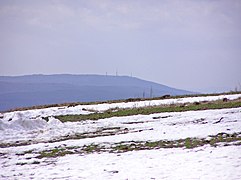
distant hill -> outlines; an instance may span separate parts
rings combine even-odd
[[[134,77],[124,76],[115,76],[93,75],[77,75],[62,74],[58,75],[37,75],[15,76],[0,76],[0,111],[8,110],[14,108],[48,104],[71,102],[82,102],[99,101],[123,99],[132,98],[145,97],[145,98],[161,96],[166,94],[175,95],[191,94],[191,92],[173,88],[152,82],[139,79]]]

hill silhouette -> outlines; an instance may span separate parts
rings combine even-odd
[[[123,76],[88,75],[80,75],[60,74],[58,75],[37,75],[15,76],[0,76],[0,110],[2,111],[14,108],[38,105],[72,102],[81,102],[100,101],[133,98],[140,98],[145,97],[145,98],[161,96],[168,94],[173,95],[191,94],[191,92],[173,88],[160,84],[140,79],[135,77]]]

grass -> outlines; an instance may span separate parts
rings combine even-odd
[[[235,92],[237,91],[233,91],[229,92],[222,93],[206,94],[194,94],[184,95],[170,96],[166,97],[166,95],[158,97],[150,98],[133,98],[117,100],[98,101],[92,102],[80,102],[64,103],[56,104],[40,105],[28,107],[17,108],[8,110],[3,112],[19,111],[30,110],[47,108],[54,107],[73,107],[79,105],[91,105],[108,103],[112,103],[129,102],[143,101],[150,100],[154,100],[169,99],[173,99],[189,97],[202,97],[211,96],[226,95],[237,94],[241,94],[241,91]]]
[[[83,153],[87,154],[95,152],[100,152],[103,147],[104,146],[94,145],[96,144],[92,144],[88,145],[84,145],[83,147],[74,146],[66,147],[57,147],[53,149],[49,150],[47,150],[40,152],[38,156],[36,158],[40,159],[45,158],[52,158],[64,156],[70,154],[83,154]]]
[[[192,110],[218,109],[226,108],[230,108],[241,107],[241,98],[234,100],[230,100],[226,102],[221,100],[217,101],[209,102],[194,103],[184,104],[186,105],[181,104],[177,104],[157,106],[137,108],[121,109],[121,108],[113,110],[108,110],[102,113],[94,113],[86,115],[75,115],[55,116],[63,122],[71,121],[69,122],[88,120],[96,120],[106,118],[122,116],[128,116],[140,114],[148,115],[149,114],[165,112],[180,112]],[[48,141],[50,143],[62,141],[62,140],[77,139],[92,138],[100,136],[107,136],[114,135],[117,133],[125,133],[125,131],[119,127],[113,127],[109,128],[100,128],[96,130],[98,131],[85,133],[70,135],[72,136],[64,136],[54,140]],[[13,144],[9,143],[0,143],[0,148],[3,148],[15,146],[20,146],[29,145],[35,142],[29,141],[20,141]],[[165,115],[164,117],[153,117],[153,119],[163,118],[170,117]],[[141,122],[128,122],[131,123],[143,123]],[[47,117],[46,120],[47,122]]]
[[[66,148],[55,148],[55,149],[44,151],[41,152],[39,156],[35,157],[40,159],[43,158],[51,158],[55,157],[64,156],[68,154],[73,154],[73,152],[65,149]]]
[[[35,158],[39,159],[46,158],[54,158],[72,154],[81,154],[99,153],[103,152],[116,153],[122,153],[132,151],[149,150],[167,148],[178,148],[191,149],[204,146],[205,145],[209,145],[213,147],[234,145],[239,146],[241,145],[241,132],[238,132],[230,134],[221,132],[215,135],[211,135],[206,138],[197,138],[189,137],[184,139],[170,140],[148,141],[139,141],[121,142],[113,144],[95,144],[93,143],[88,145],[80,146],[68,146],[64,145],[51,149],[38,152],[33,150],[26,151],[20,154],[19,153],[15,154],[21,156],[25,154],[38,154]],[[25,162],[20,162],[16,164],[22,166],[29,163]],[[30,163],[31,164],[40,164],[39,160]]]
[[[121,108],[113,110],[108,110],[102,113],[95,113],[84,115],[66,115],[56,116],[55,118],[59,119],[62,122],[73,122],[87,120],[95,120],[114,117],[128,116],[141,114],[146,115],[152,114],[155,113],[170,112],[174,112],[195,111],[200,110],[215,109],[232,108],[241,107],[241,98],[234,100],[230,101],[230,100],[226,102],[221,100],[209,102],[203,102],[183,104],[159,105],[161,106],[150,106],[137,108],[133,108],[121,109]]]
[[[240,145],[241,137],[241,133],[236,133],[230,134],[224,133],[220,133],[218,134],[213,136],[209,136],[209,138],[208,139],[204,138],[191,138],[189,137],[184,139],[174,140],[163,140],[151,142],[147,141],[148,142],[126,142],[118,143],[112,147],[112,148],[111,152],[115,152],[120,153],[129,151],[146,150],[156,149],[167,148],[181,148],[192,149],[198,147],[204,146],[205,145],[209,145],[215,147],[222,143],[227,146],[230,145],[227,143],[232,143],[232,142],[236,143],[233,145]]]
[[[53,149],[40,152],[37,158],[41,159],[44,158],[52,158],[64,156],[68,154],[84,154],[105,152],[116,153],[122,153],[131,151],[148,150],[158,149],[165,148],[180,148],[191,149],[204,146],[205,145],[209,145],[213,147],[216,147],[220,145],[226,146],[233,145],[241,145],[241,132],[231,134],[223,133],[219,133],[215,135],[210,136],[207,138],[193,138],[189,137],[184,139],[172,140],[149,141],[144,142],[140,141],[122,142],[107,146],[95,144],[85,145],[82,147],[75,146],[65,147],[57,147]]]

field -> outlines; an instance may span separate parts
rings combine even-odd
[[[24,110],[0,113],[0,164],[1,168],[0,179],[241,179],[241,94],[228,94],[220,95],[189,97],[181,97],[162,99],[152,99],[97,103],[93,104],[80,104]]]

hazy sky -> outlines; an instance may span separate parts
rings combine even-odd
[[[115,75],[117,69],[119,75],[129,75],[171,86],[188,90],[201,91],[231,90],[237,86],[241,86],[241,0],[235,0],[74,0],[35,0],[0,0],[0,75],[48,74],[59,73],[84,74],[104,74]]]

